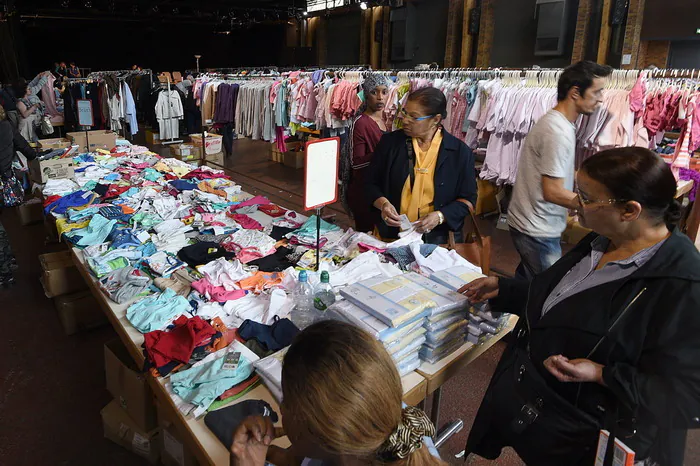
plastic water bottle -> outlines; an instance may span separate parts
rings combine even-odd
[[[313,304],[317,310],[324,311],[335,302],[336,298],[332,288],[329,282],[329,274],[326,270],[321,273],[321,282],[316,287],[314,291]]]
[[[299,272],[297,287],[294,291],[294,307],[291,313],[291,320],[299,329],[303,329],[311,325],[315,320],[315,313],[313,303],[313,290],[308,281],[308,276],[306,271],[303,270]]]

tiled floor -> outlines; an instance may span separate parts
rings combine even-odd
[[[99,412],[111,399],[104,387],[103,344],[117,335],[109,326],[70,336],[63,335],[51,300],[45,297],[38,279],[40,270],[37,255],[57,249],[56,245],[44,245],[43,225],[20,226],[15,210],[0,211],[0,219],[7,230],[18,261],[17,283],[12,289],[0,289],[0,299],[3,324],[0,329],[0,466],[46,465],[98,465],[102,466],[147,465],[144,461],[103,438]],[[302,206],[303,172],[267,161],[268,144],[240,139],[235,142],[235,154],[226,162],[234,179],[252,193],[263,194],[282,205],[297,209]],[[504,346],[499,343],[444,386],[441,416],[444,425],[456,417],[465,420],[465,429],[449,441],[441,450],[442,457],[450,464],[464,464],[454,456],[464,448],[470,426]],[[500,273],[511,274],[515,269],[517,257],[506,232],[492,229],[492,220],[484,222],[485,231],[492,231],[492,268]],[[686,459],[686,465],[700,465],[700,435],[690,432]],[[495,462],[473,459],[471,464],[507,466],[523,464],[513,452],[506,452]],[[335,204],[323,210],[342,226],[348,226],[350,221],[341,208]]]

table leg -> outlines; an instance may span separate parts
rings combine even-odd
[[[464,422],[460,419],[452,422],[441,431],[436,431],[440,428],[439,424],[440,420],[440,410],[442,391],[442,386],[433,393],[433,397],[430,418],[436,429],[435,444],[437,449],[454,435],[462,430],[464,426]]]
[[[441,396],[442,386],[433,393],[433,397],[430,417],[431,421],[437,430],[439,427],[439,421],[441,400]]]

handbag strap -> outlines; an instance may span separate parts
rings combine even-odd
[[[476,238],[476,241],[479,247],[483,248],[483,238],[481,233],[474,213],[474,209],[472,203],[467,200],[459,197],[456,201],[462,203],[466,205],[468,209],[468,216],[470,220],[472,229]]]

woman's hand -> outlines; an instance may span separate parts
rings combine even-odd
[[[386,201],[382,206],[381,212],[383,221],[390,227],[400,227],[401,224],[400,217],[394,206],[390,202]]]
[[[275,437],[275,429],[270,418],[261,416],[253,416],[245,419],[239,426],[234,433],[231,449],[231,464],[243,466],[264,466],[266,460],[268,449]]]
[[[593,382],[601,385],[605,385],[603,379],[603,365],[594,362],[587,359],[578,359],[570,360],[564,356],[560,355],[556,355],[548,357],[543,363],[545,368],[561,382]]]
[[[417,223],[416,221],[415,228],[419,233],[428,233],[440,224],[440,215],[436,212],[431,212],[427,216],[420,218]]]
[[[497,277],[486,277],[474,280],[461,288],[457,291],[463,294],[468,298],[471,303],[478,303],[498,296],[499,290],[499,283]]]

